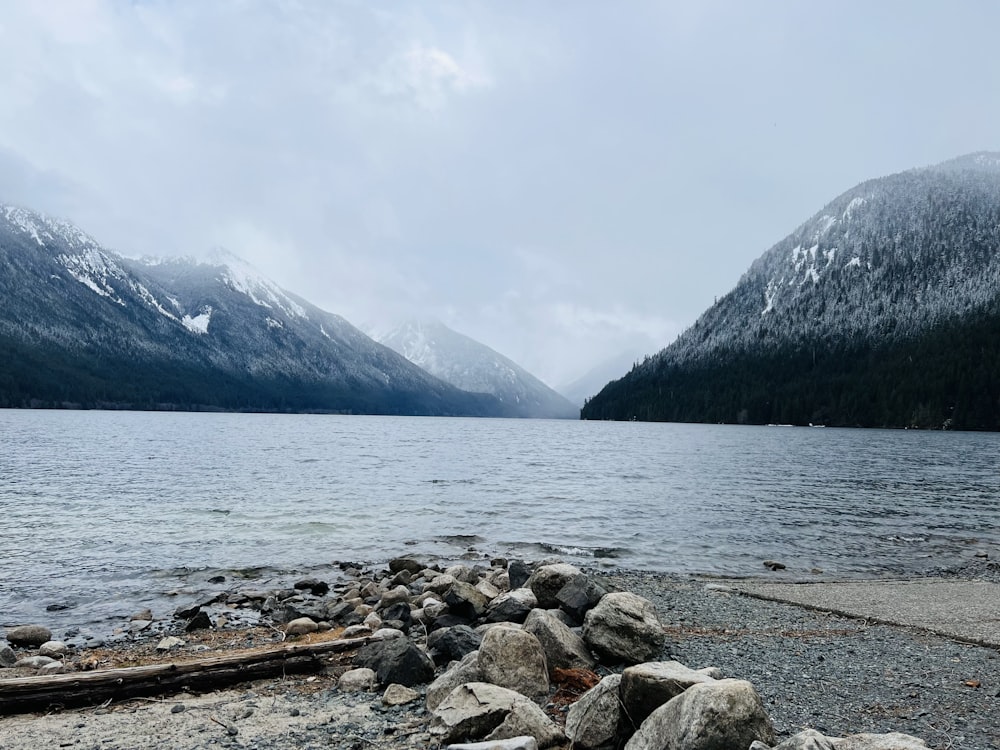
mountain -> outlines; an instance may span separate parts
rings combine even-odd
[[[643,359],[643,353],[636,351],[626,351],[601,362],[573,381],[557,387],[556,390],[576,406],[582,407],[587,400],[602,389],[604,385],[637,362]]]
[[[733,290],[710,308],[672,344],[608,385],[584,406],[582,418],[978,429],[1000,429],[1000,154],[983,152],[865,182],[841,195],[755,261]]]
[[[428,372],[465,391],[491,394],[503,404],[505,416],[540,418],[579,418],[578,408],[518,365],[485,345],[459,333],[438,322],[421,322],[411,321],[397,327],[388,333],[377,337],[381,342]]]
[[[113,408],[205,409],[495,416],[502,412],[500,403],[486,395],[466,393],[434,377],[374,341],[344,320],[276,287],[234,256],[218,256],[211,262],[130,260],[110,251],[75,226],[22,208],[0,205],[0,406],[63,406]]]

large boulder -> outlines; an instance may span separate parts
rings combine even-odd
[[[605,588],[584,574],[570,579],[556,594],[556,599],[561,610],[567,613],[578,622],[582,622],[587,611],[594,607],[608,593]]]
[[[622,678],[620,674],[612,674],[603,678],[600,683],[582,695],[580,699],[569,708],[566,718],[565,732],[575,750],[617,750],[619,735],[618,729],[621,718],[621,703],[619,697],[620,682]]]
[[[452,627],[436,630],[428,635],[427,644],[434,662],[438,665],[443,665],[463,658],[466,654],[479,649],[482,637],[467,625],[460,625]]]
[[[500,595],[491,601],[486,613],[485,621],[489,623],[498,622],[506,622],[523,623],[530,612],[538,606],[538,600],[530,588],[519,588]]]
[[[507,570],[509,586],[510,590],[515,590],[525,585],[530,578],[532,571],[531,565],[524,561],[520,560],[514,560],[509,562]]]
[[[527,632],[502,625],[496,625],[487,630],[480,645],[478,663],[484,681],[510,689],[531,697],[546,695],[549,689],[548,667],[541,644],[535,636]]]
[[[584,622],[583,639],[592,651],[609,660],[634,664],[654,660],[662,654],[666,641],[666,635],[651,603],[646,599],[628,592],[616,592],[605,595],[594,608],[587,612]]]
[[[548,610],[534,609],[524,622],[524,630],[536,637],[541,644],[550,670],[558,668],[575,668],[592,669],[596,662],[581,637],[575,633],[565,624]]]
[[[481,682],[482,678],[478,663],[478,650],[465,655],[460,661],[454,663],[427,687],[426,696],[426,702],[428,709],[434,711],[455,688],[467,683]]]
[[[783,741],[771,750],[836,750],[838,740],[826,736],[814,729],[807,729]],[[768,747],[762,743],[755,743],[749,750]]]
[[[877,734],[866,734],[847,735],[835,745],[836,750],[926,750],[927,746],[923,740],[913,736],[899,733]]]
[[[774,739],[773,728],[757,693],[748,681],[725,679],[694,685],[653,712],[626,744],[625,750],[727,750],[731,748],[748,748],[755,740],[769,745]]]
[[[582,571],[577,567],[564,563],[558,563],[549,565],[544,565],[536,569],[528,580],[526,585],[532,590],[538,601],[538,607],[546,609],[558,608],[559,604],[557,597],[558,592],[572,579],[583,575]]]
[[[408,639],[403,637],[372,643],[362,648],[355,657],[354,665],[358,667],[367,667],[375,671],[379,684],[384,685],[398,683],[409,687],[428,682],[433,679],[435,666],[431,658]]]
[[[14,651],[8,645],[4,644],[0,647],[0,668],[8,668],[13,667],[17,660],[17,657]]]
[[[51,640],[51,631],[46,627],[39,625],[24,625],[20,626],[10,627],[6,629],[6,637],[8,641],[12,646],[25,647],[37,647]]]
[[[432,731],[446,743],[481,740],[503,740],[526,735],[534,736],[540,747],[550,747],[564,741],[563,733],[554,725],[537,705],[519,693],[496,685],[477,682],[462,685],[453,690],[433,712]]]
[[[648,662],[626,668],[622,673],[620,694],[625,714],[634,723],[629,732],[635,731],[652,712],[695,684],[712,681],[712,678],[701,672],[693,670],[676,661]]]
[[[912,736],[898,733],[882,734],[858,734],[840,738],[826,736],[813,729],[807,729],[779,743],[771,750],[926,750],[927,746],[922,740]]]
[[[452,614],[470,619],[477,619],[485,613],[490,601],[488,597],[469,583],[457,579],[444,594],[444,600]]]

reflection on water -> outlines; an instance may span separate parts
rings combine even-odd
[[[793,574],[819,568],[832,575],[906,574],[952,564],[979,548],[1000,543],[999,435],[992,434],[790,429],[630,423],[273,415],[0,411],[0,561],[6,582],[0,591],[0,623],[44,619],[78,624],[127,615],[141,604],[165,609],[167,592],[211,577],[207,570],[260,570],[277,577],[326,568],[339,559],[378,562],[401,552],[448,559],[502,555],[538,559],[555,556],[586,565],[736,575],[759,574],[764,558],[781,559]],[[73,606],[44,613],[48,604]]]

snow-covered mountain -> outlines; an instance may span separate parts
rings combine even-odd
[[[570,382],[557,387],[556,390],[576,406],[582,407],[588,399],[598,392],[610,381],[629,369],[645,357],[645,353],[633,350],[624,352],[598,363],[581,376]]]
[[[370,413],[498,416],[503,406],[491,396],[466,393],[429,374],[373,340],[339,316],[324,311],[274,285],[233,255],[218,254],[208,262],[189,260],[130,260],[110,251],[72,225],[19,207],[1,206],[0,221],[0,406],[50,406],[63,405],[147,408],[207,408]]]
[[[733,290],[705,312],[678,340],[604,389],[583,411],[586,418],[858,424],[865,425],[1000,428],[1000,303],[1000,153],[976,153],[937,165],[868,181],[844,193],[755,261]]]
[[[426,371],[465,391],[492,394],[502,403],[507,416],[543,418],[579,418],[578,408],[514,362],[483,344],[455,331],[436,321],[408,321],[377,337],[380,342],[393,349]]]

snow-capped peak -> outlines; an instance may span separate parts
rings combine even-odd
[[[222,268],[222,279],[232,289],[247,295],[257,304],[267,308],[280,310],[290,317],[308,319],[307,311],[286,293],[248,262],[224,248],[213,248],[207,259],[208,264]]]

